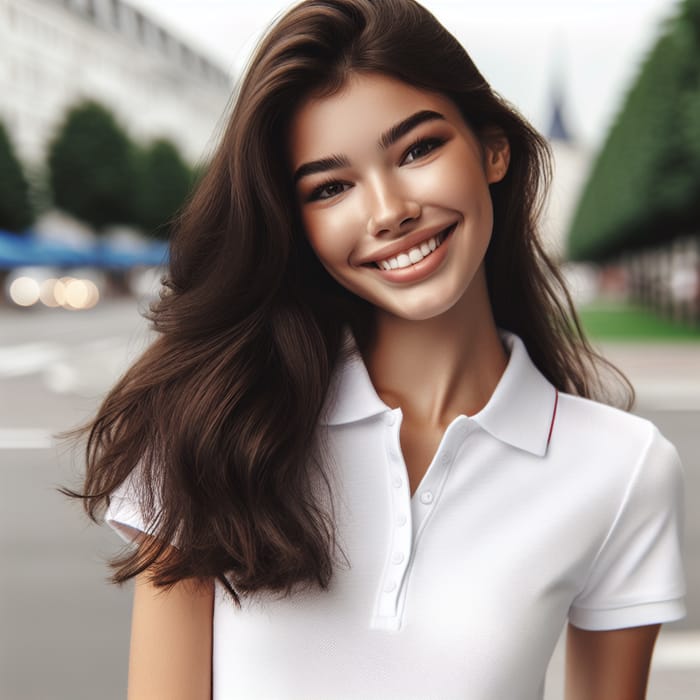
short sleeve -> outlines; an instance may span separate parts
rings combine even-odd
[[[134,542],[143,534],[156,536],[154,519],[146,519],[141,505],[143,498],[142,470],[138,464],[123,483],[110,494],[109,503],[104,519],[107,524],[125,541],[129,543]],[[159,510],[158,504],[156,504],[155,512]]]
[[[683,512],[683,475],[680,460],[675,447],[653,426],[652,433],[632,474],[616,517],[594,561],[584,588],[574,600],[569,612],[569,620],[575,626],[590,630],[604,630],[669,622],[685,616],[685,585],[682,560]]]

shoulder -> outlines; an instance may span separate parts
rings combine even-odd
[[[613,456],[622,452],[627,453],[630,457],[637,456],[651,445],[673,447],[654,423],[647,419],[609,405],[589,399],[560,392],[555,420],[554,431],[559,441],[574,448],[598,449]]]
[[[565,421],[568,428],[572,427],[574,423],[578,424],[583,428],[595,429],[604,433],[622,431],[626,434],[639,436],[649,432],[655,427],[651,421],[621,409],[590,399],[570,394],[559,392],[559,403],[557,417],[558,421]]]
[[[613,407],[588,399],[560,393],[550,447],[554,456],[566,461],[578,471],[582,471],[599,484],[603,481],[617,483],[621,489],[625,489],[633,482],[645,489],[677,490],[682,479],[682,468],[676,448],[660,431],[654,423],[646,419]]]
[[[589,549],[586,558],[589,562],[585,581],[571,609],[570,619],[576,626],[594,630],[653,624],[683,617],[684,582],[681,549],[684,504],[682,466],[676,449],[651,421],[596,402],[562,394],[559,429],[561,438],[557,447],[553,435],[551,447],[554,469],[570,487],[565,500],[568,510],[576,515],[579,537],[588,536]]]

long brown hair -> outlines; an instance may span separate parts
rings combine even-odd
[[[167,586],[187,577],[220,579],[239,605],[239,595],[267,591],[291,594],[297,585],[329,585],[335,552],[333,517],[311,494],[320,477],[330,489],[317,424],[333,370],[341,355],[344,326],[349,323],[361,348],[372,334],[373,308],[333,281],[315,257],[302,230],[285,155],[287,126],[300,100],[311,94],[331,94],[342,86],[349,72],[378,72],[451,98],[477,135],[490,127],[500,127],[510,142],[511,159],[507,177],[491,187],[494,210],[494,230],[486,261],[488,287],[497,325],[520,335],[539,370],[560,390],[604,400],[594,367],[603,362],[587,344],[560,274],[543,251],[536,234],[536,222],[551,168],[547,143],[510,105],[493,92],[460,44],[415,0],[307,0],[287,12],[262,40],[241,83],[227,129],[204,178],[181,215],[172,239],[170,267],[159,299],[147,315],[159,337],[109,393],[87,431],[87,473],[82,493],[65,491],[83,499],[88,514],[95,520],[109,502],[109,494],[138,467],[139,502],[156,538],[144,538],[138,548],[113,561],[113,580],[120,583],[149,568],[156,584]],[[169,542],[178,546],[163,558]]]

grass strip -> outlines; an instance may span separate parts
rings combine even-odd
[[[700,342],[700,324],[693,326],[662,317],[650,310],[637,305],[605,302],[596,302],[579,308],[578,312],[587,335],[594,340],[647,341],[693,341]]]

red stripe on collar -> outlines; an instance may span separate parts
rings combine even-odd
[[[558,392],[555,387],[555,402],[551,422],[547,442],[547,446],[549,445],[551,438],[554,424],[555,420],[558,402]]]

